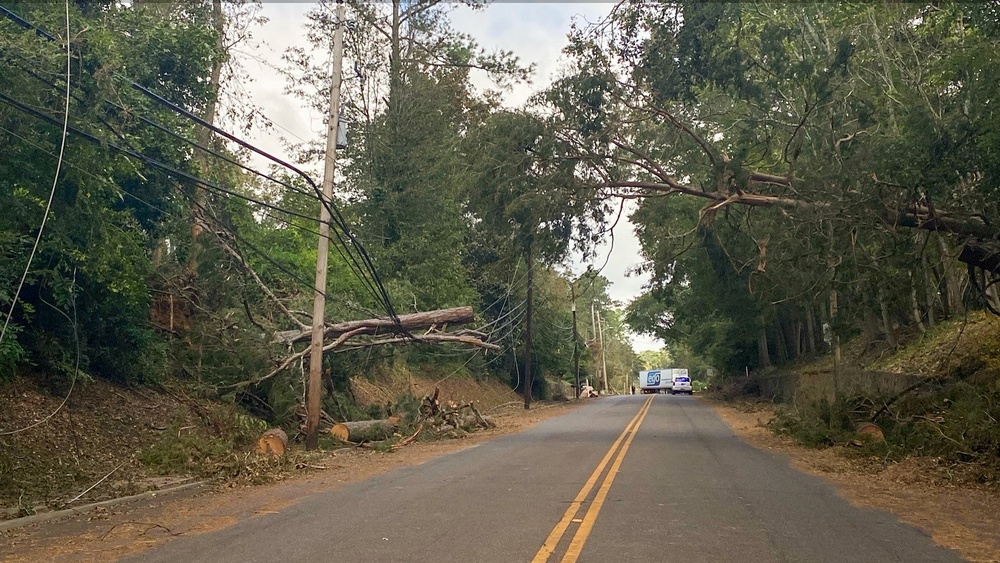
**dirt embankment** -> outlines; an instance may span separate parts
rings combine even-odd
[[[0,521],[141,493],[211,476],[246,484],[286,478],[314,466],[323,468],[322,454],[297,455],[282,463],[268,463],[252,454],[253,444],[266,423],[243,414],[232,406],[193,398],[177,387],[128,389],[100,380],[78,382],[70,392],[51,393],[22,378],[0,388]],[[503,426],[498,432],[515,431],[547,410],[533,410],[526,417],[520,397],[502,383],[446,374],[435,378],[408,375],[377,381],[353,377],[352,393],[361,406],[387,405],[408,392],[419,397],[439,386],[442,399],[460,403],[475,402],[483,413],[493,416]],[[301,446],[293,446],[293,451],[300,454]]]
[[[132,494],[172,483],[178,480],[151,476],[139,459],[139,454],[160,440],[165,432],[190,426],[187,433],[198,423],[179,398],[149,390],[126,389],[101,380],[77,383],[70,394],[51,394],[22,378],[0,388],[0,515],[0,519],[27,515],[50,508],[60,508],[107,474],[107,479],[80,497],[76,504]]]
[[[311,458],[308,464],[298,464],[287,480],[254,487],[224,486],[182,493],[168,500],[145,499],[39,525],[0,532],[0,559],[7,561],[77,560],[84,561],[107,561],[138,553],[179,536],[188,536],[211,532],[231,526],[240,521],[287,508],[316,493],[330,490],[386,472],[398,467],[421,463],[434,457],[474,446],[501,436],[523,430],[551,417],[563,414],[574,407],[574,403],[536,404],[526,412],[522,403],[510,404],[510,395],[500,387],[488,387],[483,390],[484,411],[488,411],[498,422],[498,427],[467,435],[461,439],[414,443],[391,453],[353,448],[324,453]],[[467,383],[457,382],[454,387],[441,385],[442,389],[463,390],[469,394],[455,399],[476,400],[476,389]],[[492,406],[486,400],[493,396]]]
[[[766,425],[774,415],[774,405],[760,404],[750,406],[705,399],[741,438],[758,447],[787,455],[795,468],[823,478],[834,484],[842,495],[855,505],[878,509],[894,513],[904,522],[925,530],[938,544],[957,550],[965,557],[973,561],[1000,561],[1000,492],[994,488],[965,485],[959,487],[940,472],[946,470],[930,458],[909,458],[898,463],[879,459],[857,457],[849,448],[835,447],[819,450],[799,446],[791,438],[775,435]]]

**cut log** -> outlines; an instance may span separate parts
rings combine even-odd
[[[884,433],[878,425],[870,422],[859,424],[856,430],[858,435],[873,441],[885,441]]]
[[[331,427],[330,434],[342,441],[349,442],[366,442],[386,439],[392,436],[397,427],[390,419],[382,419],[380,420],[357,421],[337,423]]]
[[[262,454],[278,457],[285,455],[288,440],[286,432],[279,428],[275,428],[265,431],[258,440],[258,452]]]

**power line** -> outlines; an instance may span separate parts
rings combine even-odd
[[[23,286],[40,243],[50,212],[62,166],[67,136],[71,87],[70,84],[72,57],[71,53],[70,30],[69,0],[64,0],[66,33],[65,37],[66,51],[66,81],[64,111],[60,147],[51,189],[40,226],[26,265],[12,300],[10,309],[0,334],[0,344],[3,341]]]
[[[115,74],[115,77],[126,81],[131,87],[157,103],[164,106],[194,122],[253,152],[294,172],[304,179],[330,213],[331,217],[339,230],[345,234],[359,255],[364,268],[372,278],[372,284],[378,295],[377,299],[396,325],[397,331],[405,336],[410,334],[401,324],[392,304],[391,299],[377,271],[371,258],[364,247],[351,231],[337,206],[323,196],[322,191],[308,175],[297,167],[223,130],[150,90],[124,77]],[[23,28],[31,30],[50,41],[56,40],[53,36],[4,7],[0,5],[0,12]]]
[[[193,181],[210,189],[217,188],[228,194],[255,202],[256,200],[240,194],[219,188],[212,183],[183,172],[142,154],[119,146],[109,142],[105,142],[90,134],[69,125],[69,130],[92,142],[103,144],[112,149],[142,161],[155,171],[162,174],[175,174]],[[235,233],[216,219],[210,218],[215,224],[223,229],[238,242],[250,248],[271,264],[309,289],[315,291],[313,284],[300,278],[262,251]],[[0,100],[32,115],[50,122],[52,118],[10,98],[0,91]],[[182,191],[183,196],[203,211],[208,211]],[[140,202],[150,205],[149,203],[136,197]],[[280,210],[290,214],[294,214],[285,210]],[[125,189],[121,191],[128,193]]]

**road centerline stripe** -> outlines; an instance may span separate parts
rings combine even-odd
[[[630,434],[623,445],[584,517],[562,559],[562,563],[575,563],[579,557],[599,514],[631,443],[635,437],[639,428],[649,411],[649,404],[648,402],[640,412],[641,416],[632,429]]]
[[[574,499],[570,504],[561,519],[556,525],[532,560],[532,563],[545,563],[554,551],[568,528],[575,518],[581,506],[588,496],[621,444],[629,433],[634,430],[653,400],[653,396],[650,396],[618,437]]]

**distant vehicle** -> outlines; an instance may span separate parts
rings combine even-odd
[[[646,394],[671,393],[669,394],[682,393],[692,394],[693,391],[689,374],[689,370],[685,368],[661,368],[652,370],[640,371],[638,381],[641,393]]]
[[[678,394],[685,393],[689,395],[693,395],[693,390],[690,378],[687,369],[674,369],[672,372],[672,382],[670,390],[670,394]]]
[[[672,388],[672,369],[654,369],[654,370],[639,371],[639,387],[642,394],[649,394],[667,392]]]

